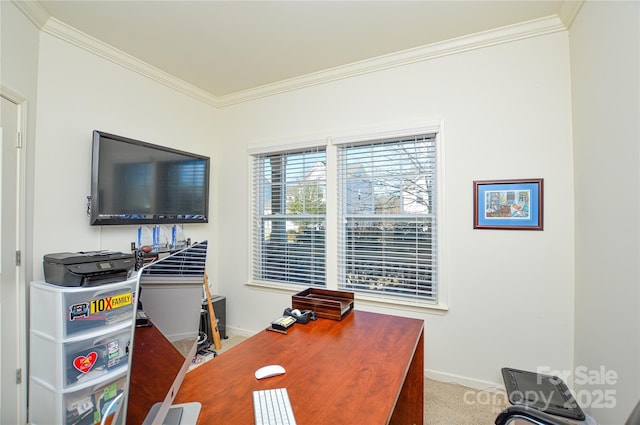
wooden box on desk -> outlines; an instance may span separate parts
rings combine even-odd
[[[292,308],[302,310],[311,310],[315,311],[317,317],[335,320],[340,320],[350,312],[354,306],[354,294],[351,292],[328,290],[316,288],[309,288],[292,296]]]

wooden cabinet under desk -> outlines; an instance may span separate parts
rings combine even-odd
[[[340,321],[319,319],[306,325],[295,324],[286,335],[263,331],[187,374],[174,403],[198,402],[202,403],[198,424],[227,423],[232,424],[252,424],[253,420],[252,392],[256,390],[283,387],[287,388],[297,422],[304,425],[323,424],[423,424],[424,370],[424,325],[422,320],[358,311],[354,311]],[[268,364],[280,364],[286,369],[286,374],[257,381],[253,374],[257,369]]]

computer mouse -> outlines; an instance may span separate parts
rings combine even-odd
[[[255,376],[258,380],[274,376],[280,375],[285,373],[285,369],[279,365],[269,365],[262,367],[255,372]]]

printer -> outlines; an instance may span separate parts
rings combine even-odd
[[[128,278],[135,265],[134,255],[110,251],[90,251],[72,253],[68,252],[47,254],[43,257],[45,282],[61,286],[72,287],[97,286],[108,283],[123,281]]]

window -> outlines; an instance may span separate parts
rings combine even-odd
[[[325,258],[326,188],[326,149],[322,147],[308,150],[253,155],[253,269],[252,273],[255,280],[272,282],[298,284],[305,286],[326,286]]]
[[[252,154],[253,167],[252,256],[252,283],[273,287],[295,285],[305,288],[311,286],[355,291],[362,300],[441,309],[446,307],[446,292],[439,282],[438,263],[438,150],[440,126],[436,124],[417,128],[354,136],[334,137],[332,143],[321,142],[293,148],[266,148]]]
[[[425,134],[417,136],[340,145],[337,152],[338,164],[338,207],[339,219],[338,286],[343,289],[361,293],[377,294],[402,299],[436,301],[437,252],[436,241],[436,134]]]

